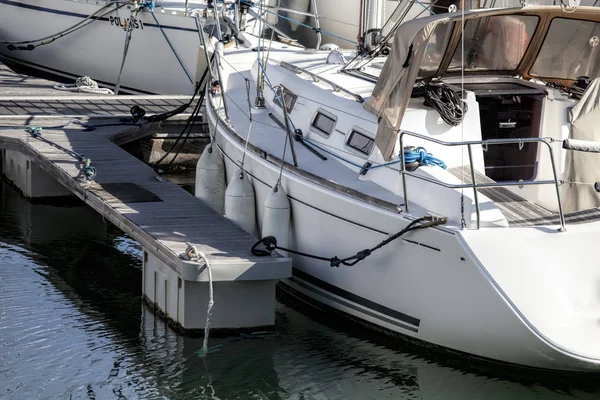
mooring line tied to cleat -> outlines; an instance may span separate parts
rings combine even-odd
[[[425,216],[414,220],[403,229],[379,243],[374,247],[362,250],[351,256],[344,258],[340,258],[336,256],[330,257],[325,257],[298,251],[278,246],[276,237],[268,236],[261,239],[252,246],[251,251],[254,256],[270,256],[274,250],[281,250],[289,253],[323,261],[329,262],[331,267],[339,267],[340,265],[349,266],[354,266],[369,256],[375,251],[378,250],[398,238],[411,231],[433,227],[445,224],[447,221],[447,217],[441,217]],[[262,245],[265,248],[258,248]]]

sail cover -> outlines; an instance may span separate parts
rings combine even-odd
[[[567,188],[564,192],[564,203],[565,212],[571,212],[600,206],[600,193],[596,192],[594,185],[595,181],[600,181],[600,154],[577,151],[568,151],[565,160],[564,179],[567,183]],[[600,119],[600,78],[596,78],[590,85],[577,105],[573,110],[571,128],[569,138],[574,139],[600,142],[600,131],[598,127]]]
[[[393,158],[397,135],[404,112],[410,98],[410,93],[418,72],[425,47],[431,34],[439,23],[447,23],[450,18],[436,16],[428,18],[416,19],[403,24],[399,27],[394,37],[390,54],[387,59],[371,96],[363,107],[379,117],[379,124],[376,139],[376,143],[385,159]]]

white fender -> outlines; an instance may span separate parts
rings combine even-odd
[[[225,173],[225,166],[220,151],[215,147],[208,145],[205,148],[199,159],[196,167],[195,190],[195,196],[204,202],[220,215],[224,214],[224,203],[226,186]]]
[[[266,199],[264,205],[264,210],[262,222],[262,237],[273,236],[277,239],[278,246],[289,248],[290,217],[291,211],[291,207],[290,202],[286,193],[281,185],[277,184],[272,189]],[[287,257],[287,252],[277,250],[281,254]]]
[[[256,210],[254,189],[246,174],[239,168],[233,176],[225,192],[225,216],[254,237],[256,230]]]

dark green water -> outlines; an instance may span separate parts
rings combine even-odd
[[[530,381],[525,384],[499,377],[458,370],[391,349],[321,324],[281,304],[277,308],[275,336],[258,339],[244,337],[211,339],[211,346],[222,344],[219,350],[204,357],[197,355],[203,340],[187,338],[174,333],[141,302],[141,266],[139,246],[85,206],[60,207],[30,204],[3,183],[0,187],[0,399],[291,399],[295,400],[354,399],[600,399],[600,386],[596,383],[563,383]]]

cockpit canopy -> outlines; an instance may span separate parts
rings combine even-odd
[[[558,6],[537,6],[514,9],[480,10],[464,12],[464,22],[460,12],[412,20],[400,25],[391,44],[392,49],[381,72],[372,95],[365,104],[366,109],[381,117],[376,142],[386,159],[391,157],[395,141],[395,132],[399,129],[414,83],[419,80],[461,75],[503,75],[520,76],[524,79],[536,78],[548,81],[557,81],[569,87],[579,76],[586,76],[592,79],[600,76],[600,7],[583,7],[568,9]]]
[[[600,76],[600,60],[598,46],[600,42],[600,22],[592,20],[585,20],[558,15],[543,25],[541,16],[524,12],[522,14],[500,15],[469,19],[464,26],[464,54],[460,31],[457,43],[452,43],[455,26],[451,23],[438,25],[430,37],[425,50],[418,77],[422,79],[460,73],[464,61],[464,73],[500,73],[505,72],[555,80],[574,80],[579,76],[587,76],[592,78]],[[542,40],[535,46],[533,40],[536,36],[536,29],[544,30]]]

